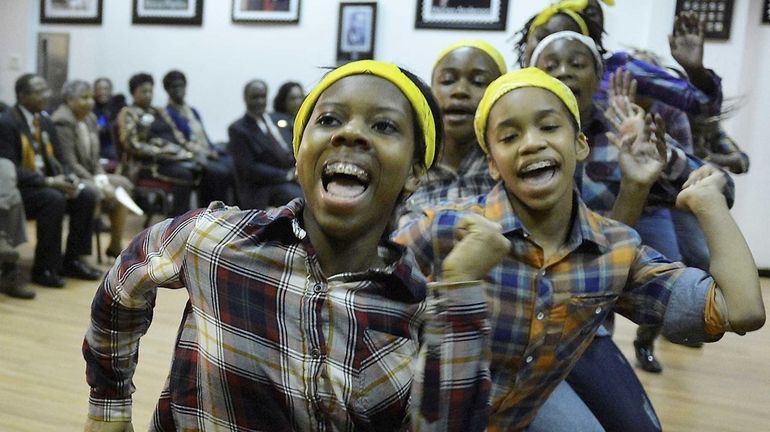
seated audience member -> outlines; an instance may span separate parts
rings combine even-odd
[[[91,393],[87,431],[131,431],[132,378],[137,362],[140,340],[151,321],[158,288],[184,289],[190,298],[180,326],[169,376],[152,419],[150,430],[243,431],[384,431],[407,430],[474,432],[486,429],[490,373],[485,358],[488,342],[483,277],[507,252],[508,243],[494,223],[470,214],[456,234],[463,237],[441,268],[441,277],[428,284],[409,252],[386,238],[394,207],[406,191],[407,178],[429,169],[441,145],[441,119],[429,88],[412,74],[388,63],[364,61],[349,63],[327,74],[308,96],[298,113],[293,144],[299,178],[306,196],[269,211],[228,208],[219,203],[151,227],[136,238],[105,277],[94,298],[91,323],[82,346]]]
[[[98,191],[102,209],[110,217],[110,242],[105,252],[109,257],[116,257],[122,249],[122,237],[126,224],[127,208],[119,203],[115,196],[116,188],[121,187],[130,193],[134,187],[127,178],[114,174],[106,174],[99,162],[99,148],[98,129],[96,116],[91,112],[93,96],[89,83],[79,80],[66,82],[62,89],[62,97],[64,102],[52,115],[61,146],[62,161],[65,166],[82,181]]]
[[[114,141],[113,130],[113,126],[117,119],[118,114],[126,105],[125,97],[121,94],[113,95],[113,83],[107,78],[102,77],[95,80],[93,85],[94,103],[93,112],[96,117],[97,122],[100,145],[99,157],[104,160],[103,165],[109,172],[114,172],[119,161],[117,145]]]
[[[292,126],[295,117],[303,101],[305,96],[303,88],[298,82],[288,81],[280,86],[273,100],[273,112],[284,114],[291,119]]]
[[[140,73],[130,77],[129,87],[133,100],[133,105],[123,108],[118,117],[118,138],[120,147],[123,153],[123,162],[121,172],[135,184],[140,179],[157,179],[170,183],[172,187],[172,206],[168,216],[178,216],[189,210],[192,189],[197,184],[200,170],[194,154],[181,145],[186,140],[164,110],[152,107],[154,81],[151,75]]]
[[[172,70],[163,77],[163,86],[168,95],[169,100],[166,111],[179,131],[183,134],[186,141],[185,146],[188,150],[194,153],[202,168],[202,174],[199,186],[199,207],[206,207],[212,201],[228,202],[228,193],[233,185],[232,162],[230,156],[215,144],[210,141],[204,129],[199,112],[185,102],[187,83],[185,75],[181,71]]]
[[[253,80],[246,84],[244,91],[244,99],[246,106],[246,112],[243,117],[231,124],[228,129],[230,143],[229,147],[235,168],[237,191],[241,207],[248,209],[262,209],[281,205],[293,198],[302,196],[302,192],[296,181],[295,162],[291,147],[291,137],[290,118],[281,113],[266,113],[267,87],[266,82],[259,80]]]
[[[15,166],[10,160],[0,158],[0,291],[11,297],[26,299],[31,299],[35,297],[35,292],[26,286],[21,276],[17,262],[20,256],[15,247],[26,241],[26,219],[20,193],[17,187]]]
[[[61,276],[66,276],[89,280],[97,280],[101,273],[83,261],[80,256],[90,255],[94,223],[94,213],[98,200],[96,191],[87,185],[80,183],[77,177],[68,175],[60,162],[61,148],[54,125],[44,110],[51,93],[46,80],[36,74],[26,74],[18,78],[15,85],[17,103],[15,107],[6,111],[0,119],[0,157],[10,159],[16,167],[18,185],[24,205],[26,216],[36,220],[37,240],[30,280],[40,285],[51,287],[64,287],[64,281]],[[65,252],[62,257],[62,235],[64,214],[69,214],[69,231]]]
[[[488,273],[487,302],[492,329],[491,363],[492,383],[490,432],[525,430],[548,395],[569,373],[593,339],[608,313],[613,310],[639,323],[660,323],[672,341],[717,341],[729,330],[740,334],[760,328],[766,319],[756,267],[745,240],[731,217],[722,191],[726,174],[706,166],[692,173],[676,200],[678,205],[695,213],[713,247],[711,274],[672,262],[641,243],[638,234],[628,226],[590,211],[575,190],[576,165],[589,154],[589,146],[581,130],[581,116],[576,98],[567,86],[534,67],[505,74],[489,85],[476,113],[475,126],[479,145],[489,155],[490,173],[499,182],[488,194],[426,211],[425,217],[395,233],[395,240],[413,250],[423,272],[435,275],[457,241],[456,230],[467,211],[480,214],[502,225],[502,233],[511,243],[510,253]],[[624,152],[657,155],[661,153],[646,132],[622,147]],[[649,191],[664,165],[652,157],[654,168],[638,178],[642,192]]]

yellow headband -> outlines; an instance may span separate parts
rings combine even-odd
[[[544,89],[554,94],[562,101],[574,118],[580,130],[580,116],[577,101],[573,93],[566,85],[537,68],[530,67],[507,73],[493,81],[487,88],[479,104],[474,121],[474,129],[479,144],[484,152],[488,153],[485,135],[489,113],[496,102],[510,91],[521,88],[532,87]]]
[[[615,0],[602,0],[602,2],[609,6],[614,6],[615,4]]]
[[[293,151],[296,159],[303,133],[317,101],[323,92],[336,82],[346,77],[354,75],[373,75],[387,80],[395,85],[405,96],[416,113],[425,141],[425,165],[428,169],[432,166],[435,156],[436,132],[433,114],[425,97],[414,82],[410,79],[396,66],[392,64],[370,60],[363,60],[349,63],[335,69],[325,75],[319,83],[309,93],[304,100],[295,118],[293,142]],[[362,92],[363,97],[372,96]]]
[[[589,36],[588,26],[580,15],[575,11],[580,11],[584,10],[588,3],[588,0],[563,0],[563,1],[555,5],[550,6],[546,8],[537,15],[530,26],[529,31],[530,35],[536,28],[545,24],[554,16],[560,13],[566,14],[576,22],[579,27],[582,34],[586,36]]]
[[[458,48],[468,47],[477,48],[485,53],[494,61],[498,68],[501,75],[507,73],[507,67],[504,58],[500,52],[490,44],[482,40],[476,39],[463,39],[452,44],[440,53],[433,67],[434,71],[440,61],[448,54]]]

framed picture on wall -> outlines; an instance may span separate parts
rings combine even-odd
[[[733,0],[677,0],[676,7],[676,15],[683,11],[690,11],[699,14],[701,20],[704,21],[704,35],[706,39],[723,40],[728,40],[730,36],[733,7]]]
[[[46,24],[101,24],[102,20],[102,0],[41,0],[40,15],[40,22]]]
[[[299,23],[300,0],[232,0],[232,22],[264,22],[287,23]]]
[[[508,0],[418,0],[415,24],[415,28],[450,29],[479,30],[506,30]]]
[[[764,0],[763,2],[762,17],[762,21],[763,23],[770,24],[770,0]]]
[[[376,2],[357,2],[353,3],[341,3],[339,10],[337,47],[337,62],[343,62],[374,58],[375,29],[376,25]]]
[[[133,0],[132,24],[168,24],[191,25],[201,25],[203,12],[203,0]]]

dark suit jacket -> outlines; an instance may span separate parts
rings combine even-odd
[[[16,166],[18,186],[20,190],[43,187],[45,183],[45,176],[53,176],[67,173],[59,161],[62,155],[60,145],[54,124],[46,113],[41,113],[40,120],[41,128],[48,136],[56,157],[48,157],[43,151],[43,157],[45,162],[44,175],[32,170],[22,167],[22,144],[21,135],[26,135],[29,140],[33,141],[32,133],[18,105],[5,111],[0,118],[0,157],[11,160]]]
[[[276,140],[262,132],[254,119],[247,114],[230,125],[228,129],[229,141],[229,151],[232,156],[235,168],[237,190],[240,198],[244,202],[244,195],[260,195],[261,189],[280,184],[287,183],[286,177],[288,172],[294,168],[295,162],[292,151],[285,149]],[[276,125],[285,122],[286,127],[277,127],[286,143],[291,147],[292,137],[291,117],[278,113],[269,113],[270,117]],[[247,197],[245,201],[250,201]]]

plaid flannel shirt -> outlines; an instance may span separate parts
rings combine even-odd
[[[587,136],[590,149],[588,157],[580,163],[575,175],[575,181],[583,199],[590,209],[606,215],[612,208],[618,195],[622,176],[618,162],[619,148],[610,142],[605,133],[612,130],[601,109],[595,105],[589,121],[583,125],[583,132]],[[650,190],[647,200],[647,207],[674,207],[678,193],[692,172],[704,164],[701,160],[685,152],[683,148],[667,135],[667,162],[660,177]],[[725,173],[727,182],[723,191],[730,207],[734,201],[734,184],[730,176]]]
[[[594,96],[598,100],[606,100],[606,93],[608,86],[610,74],[620,69],[629,71],[637,83],[638,94],[656,99],[692,115],[716,115],[720,113],[723,97],[722,93],[721,78],[711,70],[706,70],[711,79],[712,94],[707,93],[691,84],[688,79],[673,75],[665,69],[635,58],[627,52],[616,52],[605,60],[605,68],[600,87],[601,91]]]
[[[570,372],[611,309],[640,324],[663,324],[664,333],[675,340],[717,340],[726,326],[718,312],[710,315],[716,287],[711,277],[700,270],[669,262],[659,253],[641,244],[638,234],[631,228],[590,211],[575,194],[575,208],[567,242],[548,260],[514,213],[503,184],[499,183],[488,194],[444,207],[426,210],[426,216],[394,233],[394,240],[413,249],[423,271],[436,277],[441,263],[456,242],[454,226],[465,211],[475,212],[501,224],[503,233],[511,241],[512,251],[488,276],[487,300],[492,330],[492,410],[489,431],[506,431],[523,430],[554,388]],[[718,322],[717,327],[708,327],[713,322]]]
[[[379,248],[388,267],[325,277],[299,218],[304,204],[300,199],[269,212],[243,211],[214,203],[206,210],[198,210],[154,226],[135,238],[106,276],[92,303],[92,321],[83,343],[87,380],[91,387],[89,417],[106,421],[130,420],[131,412],[132,377],[138,357],[139,339],[149,327],[158,287],[186,289],[190,296],[180,327],[171,371],[151,425],[151,430],[314,431],[337,430],[484,430],[487,422],[489,389],[488,336],[483,282],[427,285],[410,252],[387,240]]]
[[[495,185],[495,181],[490,177],[486,156],[477,143],[469,143],[470,149],[456,171],[437,162],[420,180],[420,186],[396,211],[398,226],[406,225],[410,221],[421,217],[424,209],[443,203],[476,196],[487,193]]]

